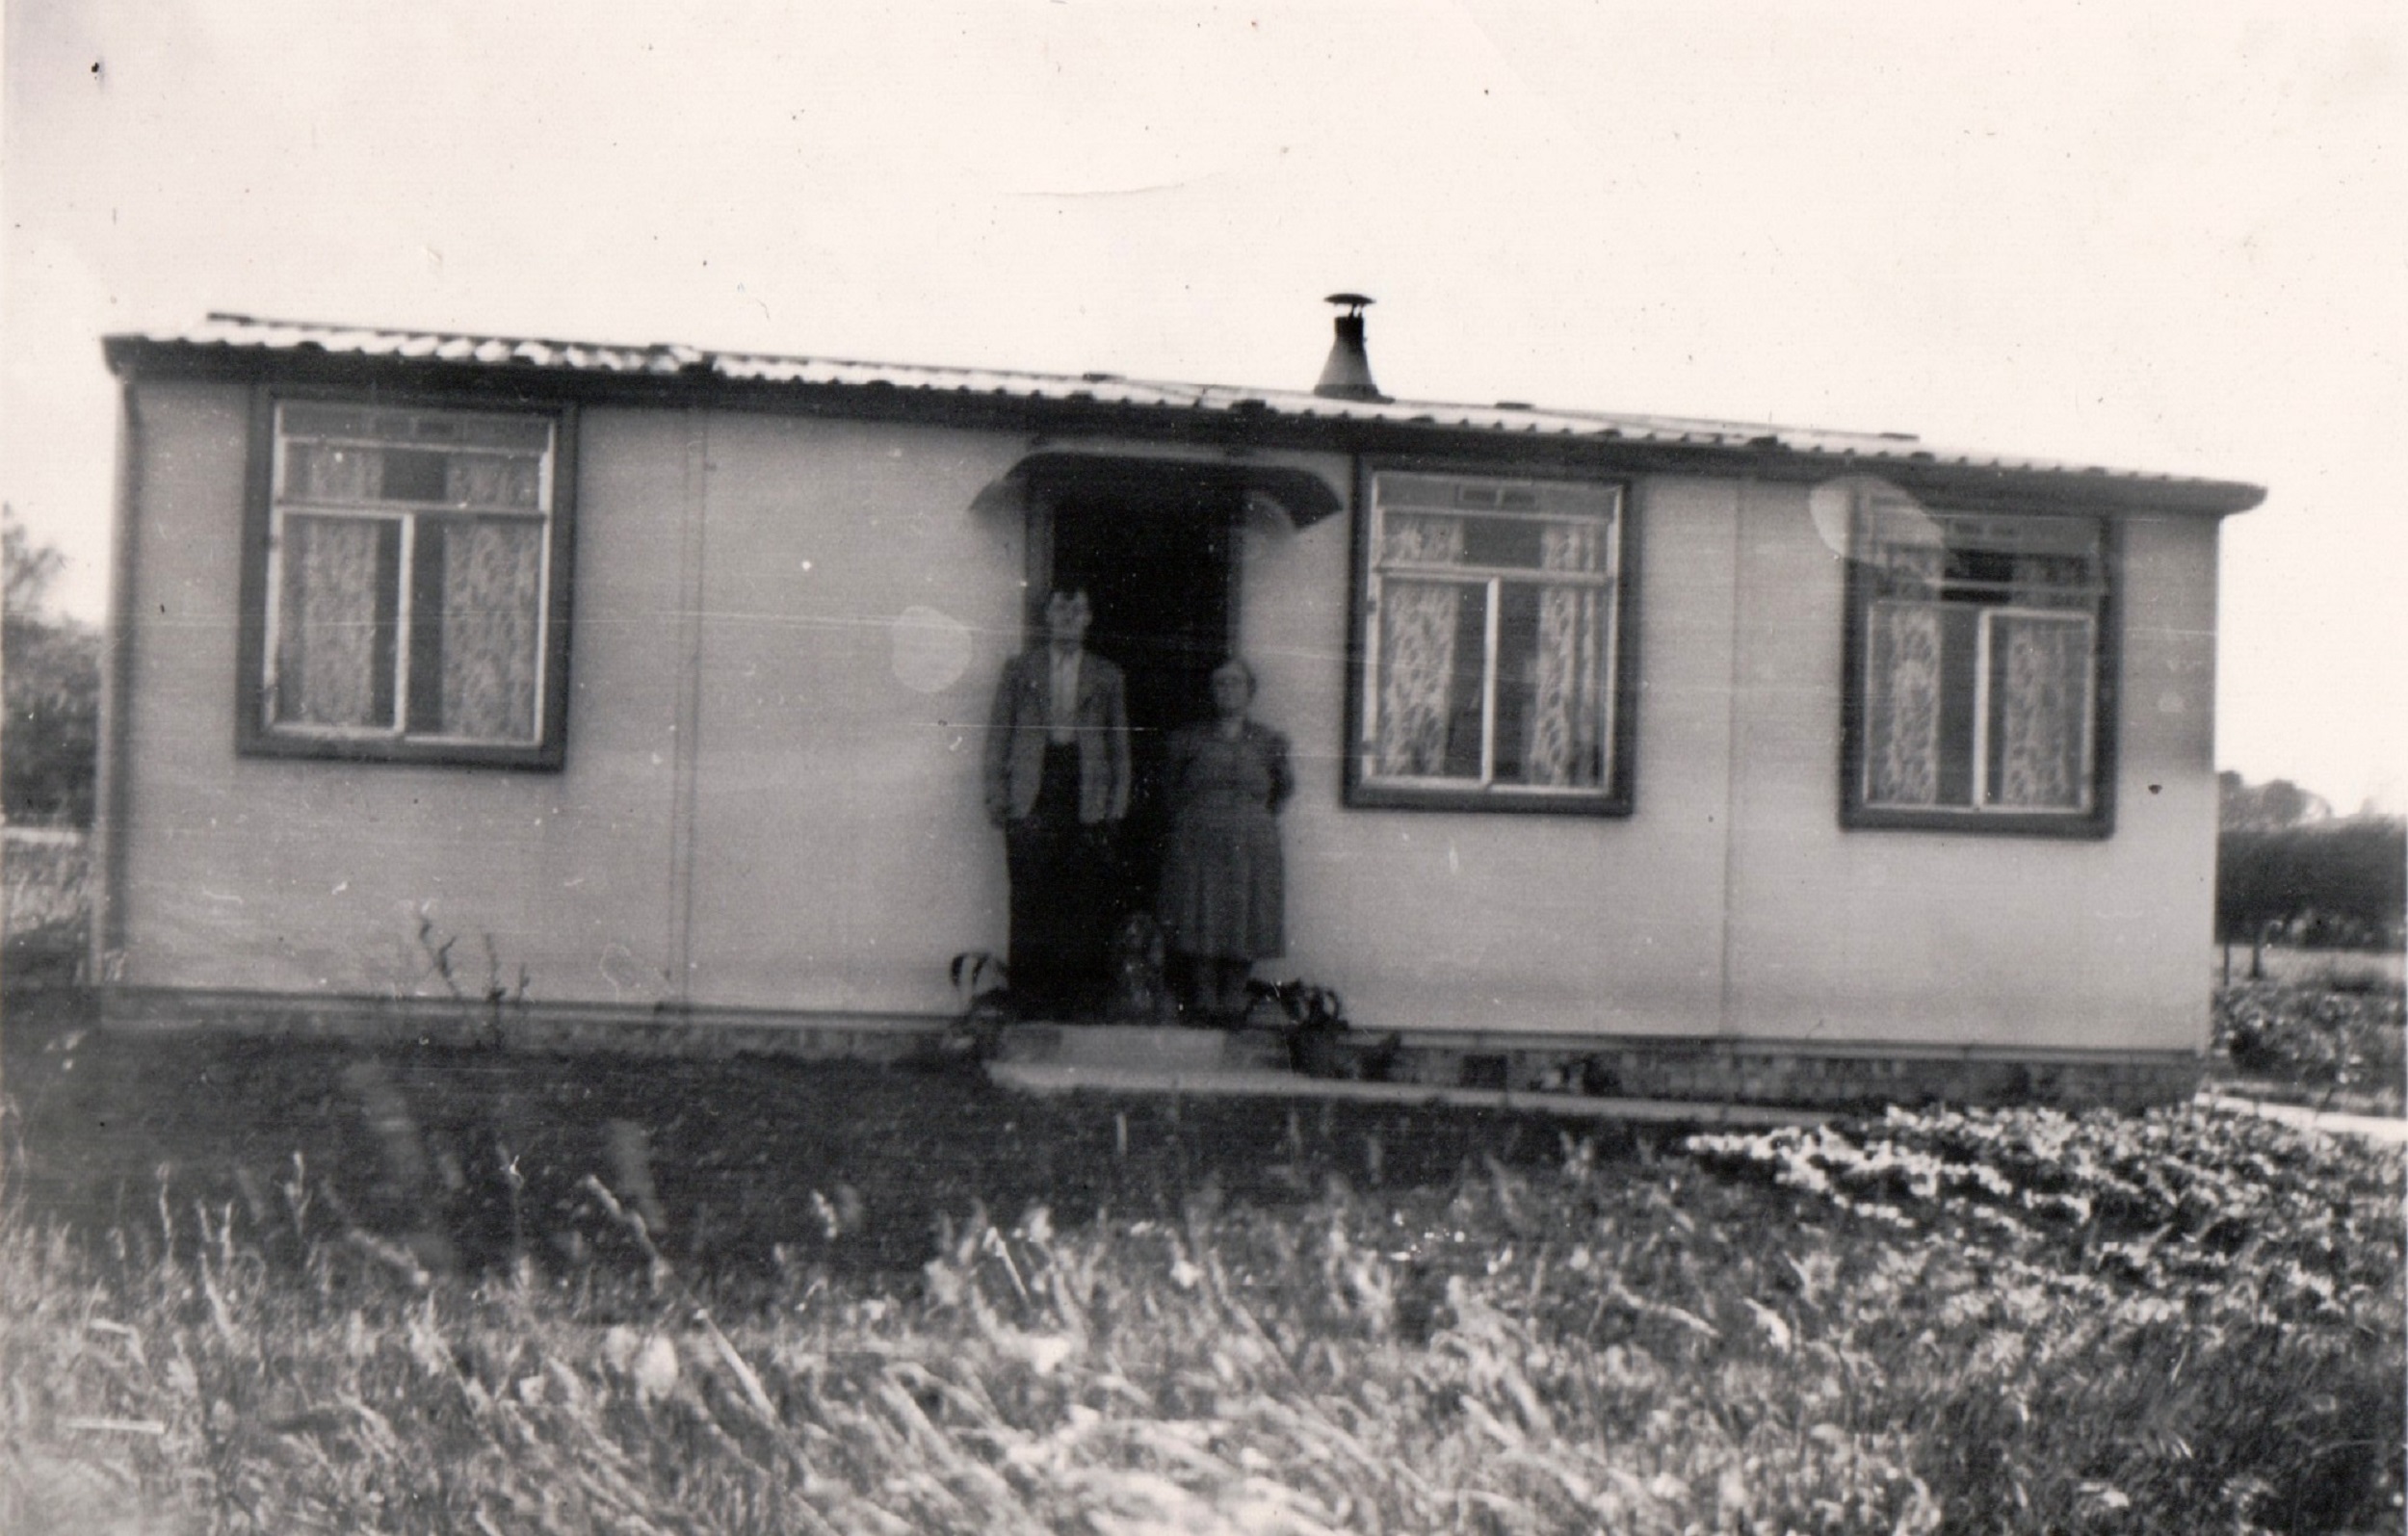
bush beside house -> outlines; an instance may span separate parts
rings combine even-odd
[[[2284,779],[2254,786],[2230,770],[2218,775],[2221,796],[2216,901],[2217,941],[2253,945],[2251,978],[2263,977],[2262,944],[2277,939],[2314,949],[2400,949],[2408,917],[2408,820],[2370,813],[2336,818],[2324,800]]]
[[[5,677],[5,729],[0,731],[0,797],[11,824],[89,827],[93,820],[100,684],[100,638],[92,626],[46,612],[48,595],[64,559],[56,549],[37,544],[13,515],[0,522],[0,564],[5,566],[5,609],[0,611],[0,671]]]

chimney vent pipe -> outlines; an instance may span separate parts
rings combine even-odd
[[[1384,403],[1391,398],[1379,392],[1371,373],[1365,340],[1364,309],[1374,301],[1369,297],[1351,293],[1328,295],[1325,301],[1342,307],[1343,312],[1334,318],[1334,341],[1314,393],[1322,397]]]

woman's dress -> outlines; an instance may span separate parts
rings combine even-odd
[[[1169,949],[1188,955],[1251,961],[1284,954],[1284,871],[1275,815],[1294,791],[1287,742],[1281,734],[1248,720],[1235,739],[1223,736],[1214,724],[1191,725],[1174,732],[1167,745],[1164,779],[1173,820],[1156,907]]]

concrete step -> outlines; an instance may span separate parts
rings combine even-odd
[[[1004,1087],[1039,1095],[1085,1093],[1131,1096],[1167,1095],[1199,1098],[1245,1098],[1482,1109],[1573,1119],[1761,1128],[1789,1124],[1814,1124],[1829,1118],[1832,1111],[1712,1102],[1671,1101],[1316,1079],[1286,1071],[1229,1067],[1174,1069],[997,1060],[988,1067],[989,1080]]]
[[[1010,1026],[1003,1034],[996,1059],[1006,1064],[1032,1064],[1159,1074],[1197,1073],[1253,1069],[1285,1069],[1288,1065],[1287,1048],[1278,1034],[1267,1029],[1218,1030],[1173,1027],[1092,1026],[1031,1023]]]

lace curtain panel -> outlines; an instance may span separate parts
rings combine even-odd
[[[284,521],[275,714],[280,721],[336,727],[387,727],[391,725],[392,629],[380,619],[380,600],[389,588],[396,525],[382,520],[295,516]]]
[[[2065,617],[2000,613],[1993,616],[1994,684],[1990,792],[1993,804],[2025,809],[2078,810],[2082,803],[2086,679],[2092,654],[2091,626],[2086,616]]]
[[[1874,603],[1870,616],[1866,743],[1867,797],[1873,804],[1929,807],[1940,802],[1942,649],[1940,612],[1936,604]]]
[[[1540,591],[1528,741],[1522,761],[1527,783],[1554,787],[1591,787],[1599,783],[1602,765],[1600,732],[1601,593],[1595,587],[1550,586]],[[1593,524],[1550,524],[1542,534],[1542,565],[1546,570],[1592,573],[1602,569],[1602,529]]]
[[[542,530],[537,523],[498,520],[442,522],[438,718],[431,727],[440,734],[485,740],[525,740],[534,736],[538,657],[538,624]]]
[[[1455,583],[1391,579],[1381,586],[1380,682],[1374,767],[1383,775],[1435,776],[1446,772],[1454,702],[1457,643],[1465,603],[1473,589]],[[1379,553],[1381,563],[1451,564],[1462,561],[1466,534],[1462,518],[1400,515],[1386,519]]]

